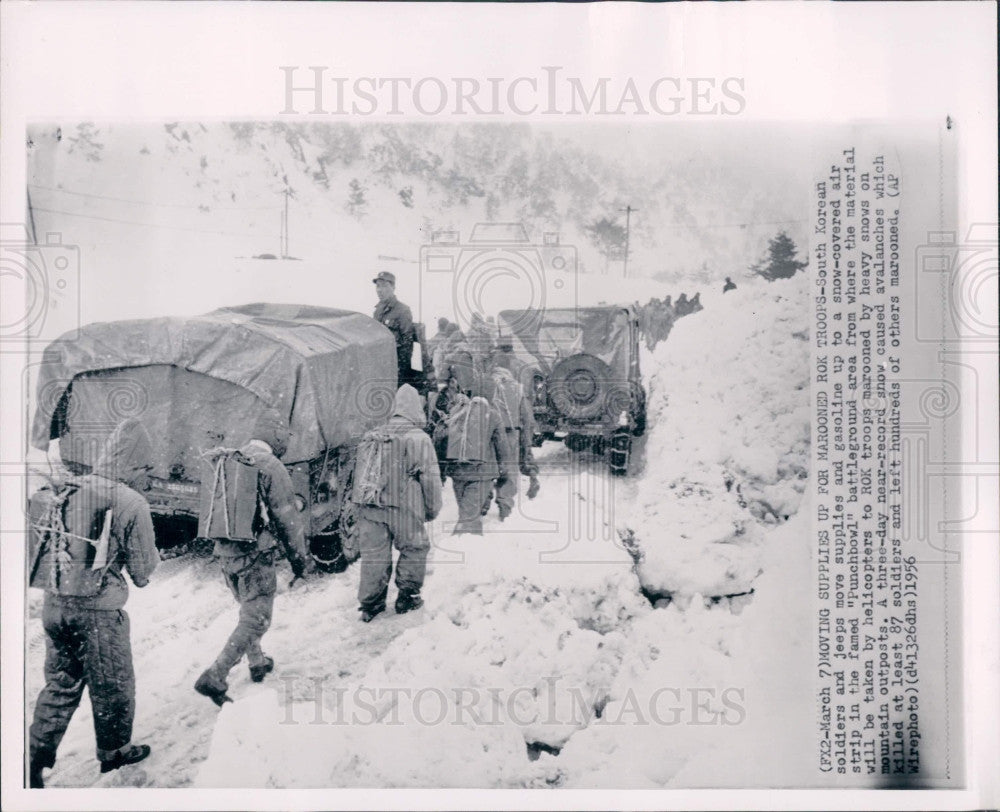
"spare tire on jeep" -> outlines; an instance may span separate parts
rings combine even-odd
[[[590,354],[580,353],[561,360],[553,367],[548,379],[548,394],[552,407],[565,417],[572,420],[584,420],[599,419],[604,413],[608,394],[614,380],[614,376],[610,368],[604,361]]]

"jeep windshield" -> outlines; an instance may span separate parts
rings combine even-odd
[[[576,354],[585,353],[596,356],[614,369],[627,369],[629,346],[629,310],[621,307],[594,307],[539,310],[505,310],[499,314],[501,334],[510,338],[516,355],[540,365],[547,370],[559,360]]]

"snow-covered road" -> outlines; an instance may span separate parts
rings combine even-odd
[[[212,560],[187,556],[163,561],[147,589],[132,589],[127,609],[130,615],[138,690],[135,740],[151,743],[154,754],[141,765],[101,778],[95,758],[91,714],[87,698],[73,719],[48,782],[52,786],[128,785],[149,786],[186,786],[193,783],[208,753],[219,710],[190,688],[201,671],[211,662],[235,623],[237,609]],[[610,534],[614,515],[604,511],[604,501],[613,506],[615,491],[630,487],[631,483],[604,477],[603,462],[588,455],[573,455],[559,444],[549,443],[538,453],[543,465],[543,490],[531,503],[521,495],[516,513],[501,525],[494,509],[488,518],[484,537],[451,537],[457,511],[449,482],[442,514],[432,528],[434,543],[425,593],[429,607],[442,605],[434,596],[446,584],[490,577],[497,566],[513,574],[579,568],[628,572],[630,561]],[[319,575],[289,591],[290,571],[282,565],[272,627],[263,642],[278,666],[263,687],[252,684],[243,665],[232,671],[230,692],[238,704],[225,709],[226,715],[240,716],[239,705],[254,693],[311,703],[318,677],[326,690],[357,680],[397,637],[426,623],[428,609],[398,617],[390,611],[370,624],[359,623],[357,610],[357,565],[340,575]],[[30,713],[42,684],[44,636],[40,620],[41,594],[32,592],[28,635],[29,645],[27,689]],[[564,528],[573,525],[572,538]]]

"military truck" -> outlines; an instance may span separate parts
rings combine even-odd
[[[365,431],[389,417],[397,384],[396,346],[391,332],[371,318],[354,312],[313,306],[252,304],[188,318],[160,318],[92,324],[53,342],[45,351],[38,376],[31,444],[44,451],[56,439],[63,464],[75,474],[89,471],[106,437],[123,418],[137,418],[149,432],[154,448],[149,489],[144,495],[152,509],[159,544],[165,547],[191,542],[196,534],[201,480],[212,472],[205,453],[216,447],[235,448],[245,443],[259,413],[270,406],[287,418],[292,433],[282,461],[289,472],[313,552],[319,563],[333,566],[339,557],[341,534],[350,531],[349,492],[356,444]]]
[[[537,440],[562,438],[568,447],[574,450],[592,449],[604,453],[611,472],[617,476],[627,473],[631,460],[632,438],[644,434],[646,419],[646,393],[642,384],[639,360],[639,328],[637,312],[631,307],[601,306],[500,311],[498,327],[515,360],[515,372],[532,396]]]

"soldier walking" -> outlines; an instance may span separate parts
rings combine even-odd
[[[29,735],[29,787],[43,788],[43,769],[53,767],[57,750],[86,687],[92,704],[98,758],[102,774],[143,760],[150,754],[150,746],[131,743],[135,706],[135,680],[131,650],[129,618],[124,608],[129,593],[123,570],[137,587],[145,587],[159,560],[149,506],[139,492],[145,488],[153,452],[148,434],[136,420],[123,421],[109,437],[91,474],[71,478],[60,486],[42,488],[29,500],[30,534],[32,545],[30,585],[46,589],[42,620],[46,632],[45,685],[37,700]]]
[[[492,392],[489,399],[496,409],[506,436],[510,457],[517,460],[520,473],[529,477],[528,499],[533,499],[539,491],[538,467],[533,457],[532,442],[534,427],[532,407],[524,393],[523,387],[506,368],[495,366],[491,373]],[[496,499],[501,522],[511,514],[518,488],[516,478],[512,476],[496,487]]]
[[[239,622],[213,664],[200,675],[194,686],[195,690],[220,706],[231,699],[228,695],[228,674],[246,654],[251,680],[259,683],[274,669],[274,660],[263,653],[260,642],[271,623],[276,585],[275,555],[280,542],[296,580],[305,577],[308,558],[303,531],[289,474],[278,458],[286,451],[289,434],[288,424],[274,409],[266,409],[256,421],[250,441],[238,450],[216,449],[212,458],[214,473],[203,480],[199,536],[214,539],[214,551],[220,562],[225,582],[240,606]]]
[[[424,428],[426,419],[421,398],[412,386],[402,385],[395,396],[393,415],[386,424],[367,433],[359,446],[350,500],[356,505],[358,518],[352,545],[349,539],[345,544],[345,555],[352,560],[361,556],[361,574],[358,597],[362,621],[368,622],[385,610],[388,587],[392,573],[392,546],[399,551],[395,578],[398,592],[394,610],[399,615],[421,607],[423,602],[420,592],[423,586],[430,543],[424,525],[437,517],[442,505],[441,492],[442,482],[434,447]]]
[[[511,451],[497,410],[482,396],[474,395],[472,390],[462,386],[461,380],[458,387],[462,390],[454,399],[447,420],[446,460],[460,514],[452,534],[472,533],[482,535],[482,518],[488,510],[492,487],[503,490],[510,478]]]

